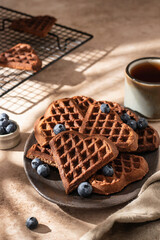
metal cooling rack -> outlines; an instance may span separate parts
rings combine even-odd
[[[27,14],[16,11],[0,6],[0,53],[5,51],[9,49],[15,45],[19,43],[26,43],[30,44],[42,61],[42,68],[39,72],[44,70],[46,67],[60,59],[67,54],[78,47],[90,40],[90,39],[94,37],[90,34],[73,29],[59,24],[55,24],[52,28],[50,32],[45,38],[41,38],[28,34],[17,32],[8,28],[10,24],[13,19],[22,18],[22,17],[29,18],[33,16]],[[7,93],[31,77],[38,73],[34,73],[26,71],[0,67],[0,97]]]

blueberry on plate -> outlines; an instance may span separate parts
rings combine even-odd
[[[9,120],[9,116],[5,113],[1,113],[0,116],[0,121],[3,121],[5,119]]]
[[[105,176],[109,176],[109,177],[113,176],[114,172],[113,168],[111,167],[113,166],[107,165],[103,167],[102,170],[102,174]]]
[[[42,162],[39,158],[35,158],[31,161],[31,165],[33,169],[37,169],[38,166],[42,164]]]
[[[13,122],[12,122],[8,124],[5,129],[6,131],[6,133],[10,133],[14,132],[17,128],[16,124]]]
[[[62,124],[58,124],[54,126],[56,127],[53,128],[53,130],[56,135],[60,133],[61,132],[66,130],[65,126]]]
[[[36,218],[35,217],[32,217],[28,218],[26,222],[26,226],[31,230],[32,230],[36,228],[37,228],[38,224],[38,222]]]
[[[127,125],[131,127],[134,131],[137,129],[137,122],[134,120],[131,119],[127,121]]]
[[[78,187],[77,192],[78,190],[78,193],[80,196],[85,198],[86,197],[90,196],[92,192],[92,186],[87,182],[82,182]]]
[[[144,118],[140,118],[137,122],[137,125],[138,129],[145,129],[148,125],[148,121]]]
[[[121,119],[124,123],[128,123],[126,122],[131,119],[129,115],[126,113],[125,113],[121,115]]]
[[[0,127],[0,135],[4,135],[6,133],[4,128],[1,126]]]
[[[104,104],[101,104],[100,108],[103,113],[109,113],[110,112],[110,108],[108,104],[102,103]]]
[[[40,175],[44,177],[45,177],[49,176],[50,172],[50,169],[48,165],[46,164],[42,164],[37,167],[37,171],[38,175]]]

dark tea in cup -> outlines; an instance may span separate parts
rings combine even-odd
[[[137,80],[144,82],[151,83],[160,83],[160,63],[153,61],[149,61],[141,63],[131,68],[130,72],[131,76]]]

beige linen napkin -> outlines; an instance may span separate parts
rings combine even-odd
[[[81,237],[80,240],[117,240],[121,239],[121,240],[125,239],[134,240],[160,240],[160,221],[154,221],[155,220],[160,219],[160,171],[158,171],[147,180],[142,187],[140,192],[137,198],[123,208],[108,217],[105,221],[101,223]],[[149,222],[153,221],[155,222]]]

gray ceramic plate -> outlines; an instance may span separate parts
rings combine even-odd
[[[27,151],[36,141],[33,132],[29,137],[26,143],[24,151],[24,166],[26,174],[29,180],[33,186],[38,192],[42,196],[48,200],[61,206],[65,206],[79,208],[103,208],[121,204],[126,202],[136,197],[139,192],[142,185],[148,178],[150,176],[157,171],[158,161],[158,150],[150,153],[146,153],[142,155],[147,161],[149,165],[149,173],[140,181],[135,182],[130,184],[126,187],[120,192],[109,196],[104,196],[96,194],[92,194],[92,196],[88,198],[83,198],[83,199],[79,197],[76,191],[70,195],[66,195],[63,186],[62,182],[60,179],[58,171],[56,168],[51,167],[51,173],[49,178],[44,178],[38,175],[35,170],[31,168],[31,161],[25,157]]]

